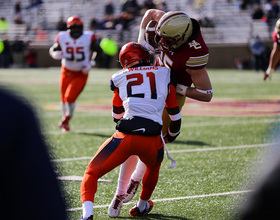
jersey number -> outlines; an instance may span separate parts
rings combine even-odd
[[[172,67],[173,63],[173,62],[170,57],[166,54],[162,52],[161,51],[159,62],[160,66],[164,66],[170,68]]]
[[[139,73],[134,73],[136,74],[127,75],[127,80],[131,79],[135,79],[135,80],[128,82],[127,87],[127,97],[135,97],[144,98],[145,96],[145,94],[143,93],[132,94],[132,88],[133,86],[137,86],[143,84],[144,81],[143,76],[143,75]],[[147,72],[146,75],[149,79],[150,88],[151,92],[151,99],[157,99],[157,95],[155,78],[155,74],[152,72]]]
[[[70,57],[66,58],[68,59],[66,60],[73,61],[75,60],[75,53],[76,55],[78,54],[80,58],[77,58],[76,61],[78,61],[79,62],[84,60],[85,59],[85,55],[83,49],[85,48],[81,47],[77,47],[75,48],[71,47],[67,47],[66,50],[67,53],[70,54]]]

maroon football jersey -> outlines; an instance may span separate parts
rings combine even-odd
[[[274,30],[272,34],[272,40],[278,44],[279,46],[280,44],[280,38],[278,38],[276,30]]]
[[[190,75],[186,71],[187,68],[192,69],[200,69],[206,66],[207,62],[208,62],[209,52],[208,48],[203,39],[203,38],[200,32],[195,39],[190,42],[183,45],[173,52],[169,51],[162,51],[156,61],[156,65],[165,66],[171,69],[175,75],[177,79],[178,83],[188,86],[191,86],[192,82]]]

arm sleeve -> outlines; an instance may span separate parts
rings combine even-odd
[[[114,90],[113,101],[112,99],[113,108],[112,115],[115,122],[116,122],[122,118],[124,114],[125,111],[122,104],[123,104],[123,102],[119,95],[118,90],[116,87]]]

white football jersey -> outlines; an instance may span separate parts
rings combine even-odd
[[[165,106],[165,101],[169,92],[169,85],[171,81],[171,76],[170,69],[165,67],[155,66],[142,66],[133,68],[125,69],[114,74],[111,79],[111,89],[118,88],[119,95],[123,102],[123,106],[125,110],[124,118],[130,118],[133,116],[137,116],[147,118],[159,123],[162,125],[162,116],[163,110]]]
[[[61,62],[63,66],[64,66],[68,69],[72,70],[77,71],[81,70],[84,67],[88,67],[90,64],[91,49],[90,48],[91,43],[95,40],[95,36],[93,32],[85,32],[77,39],[73,39],[68,31],[62,31],[60,32],[59,32],[56,38],[56,42],[60,44],[63,54],[63,58]]]

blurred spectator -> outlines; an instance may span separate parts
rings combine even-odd
[[[9,28],[9,23],[7,21],[5,17],[1,17],[0,20],[0,34],[6,34],[8,32]]]
[[[23,220],[35,219],[46,220],[67,220],[66,206],[60,186],[57,180],[53,165],[51,164],[49,148],[42,133],[40,123],[32,106],[25,98],[21,97],[6,89],[0,88],[0,101],[1,105],[0,112],[0,119],[1,123],[0,130],[1,139],[0,150],[0,167],[1,171],[0,192],[0,203],[1,219],[15,220],[19,218]]]
[[[117,21],[116,20],[116,24],[117,22],[116,29],[122,30],[121,29],[125,30],[129,29],[129,25],[133,20],[134,22],[135,17],[139,15],[140,13],[140,8],[136,0],[127,0],[122,4],[121,9],[122,7],[121,13]]]
[[[142,8],[140,14],[141,15],[143,16],[148,9],[155,9],[156,7],[156,3],[155,5],[154,0],[145,0],[142,6]]]
[[[24,41],[19,38],[19,36],[16,36],[12,44],[12,52],[14,67],[17,68],[23,68],[24,66],[24,59],[25,45]]]
[[[49,39],[49,37],[47,31],[45,30],[41,27],[37,27],[36,33],[35,40],[37,43],[47,43]]]
[[[42,0],[30,0],[29,3],[29,5],[25,8],[28,9],[35,8],[41,5],[43,2]]]
[[[114,6],[111,0],[107,0],[105,5],[104,8],[103,26],[104,29],[114,29],[115,27],[115,23],[114,10]]]
[[[254,8],[254,10],[252,14],[252,19],[262,19],[265,15],[265,14],[261,6],[262,5],[256,4]]]
[[[205,16],[199,19],[198,20],[198,21],[202,28],[203,27],[215,27],[215,25],[213,21],[209,18]]]
[[[37,53],[32,45],[29,45],[27,51],[25,53],[25,58],[26,66],[29,68],[36,68],[38,67],[37,60]]]
[[[264,6],[265,18],[266,23],[269,25],[273,24],[272,23],[274,24],[274,18],[272,10],[272,6],[270,2],[266,2]]]
[[[114,16],[114,10],[115,10],[114,6],[112,2],[112,0],[107,0],[104,7],[104,14],[107,16]]]
[[[7,35],[6,34],[3,38],[4,49],[3,50],[1,54],[0,55],[0,67],[3,68],[9,68],[13,63],[13,61],[11,51],[11,46]]]
[[[89,24],[89,28],[90,30],[94,30],[103,29],[102,22],[103,21],[99,21],[95,16],[96,15],[91,15],[90,21]]]
[[[271,5],[272,15],[274,19],[277,19],[279,16],[280,6],[279,8],[278,0],[272,0],[271,3]]]
[[[18,1],[14,4],[14,23],[17,24],[23,24],[24,22],[22,16],[21,3],[22,2]]]
[[[156,8],[165,12],[168,12],[169,10],[166,2],[164,1],[159,2],[156,6]]]
[[[63,17],[62,15],[56,25],[56,30],[60,31],[64,31],[68,29],[67,28],[66,22]]]
[[[236,219],[245,220],[261,220],[265,219],[274,220],[279,219],[280,193],[280,138],[280,127],[279,122],[274,129],[273,135],[275,135],[272,146],[269,147],[268,153],[264,159],[264,164],[262,164],[256,169],[262,169],[259,176],[256,181],[256,185],[254,186],[254,190],[250,193],[246,200],[247,200]]]
[[[265,45],[264,43],[259,36],[256,36],[251,43],[251,50],[253,57],[253,66],[255,71],[258,72],[260,70],[265,71],[266,66],[265,65],[265,59],[264,55],[265,51]]]

